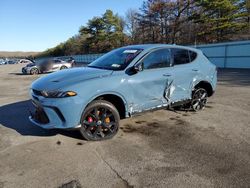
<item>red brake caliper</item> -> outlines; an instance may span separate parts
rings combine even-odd
[[[91,123],[93,122],[93,118],[92,117],[88,117],[88,122]]]
[[[93,122],[93,118],[89,116],[87,119],[88,122],[91,123]],[[92,126],[91,129],[92,130],[95,128]]]

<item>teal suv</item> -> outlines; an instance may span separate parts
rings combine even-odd
[[[153,45],[135,45],[123,47],[112,51],[104,55],[90,64],[86,67],[75,68],[61,71],[44,76],[33,82],[31,86],[30,93],[35,109],[29,119],[36,125],[48,129],[69,129],[74,128],[79,129],[84,138],[88,140],[101,140],[111,138],[118,132],[120,119],[127,118],[139,113],[164,108],[184,107],[194,111],[198,111],[205,108],[208,98],[212,96],[215,90],[217,81],[217,69],[206,57],[200,50],[192,48],[174,45],[163,45],[155,44]]]

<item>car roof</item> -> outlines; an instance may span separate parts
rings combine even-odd
[[[152,49],[165,47],[168,48],[177,48],[191,50],[196,52],[200,52],[200,50],[195,48],[184,46],[177,45],[173,44],[140,44],[138,45],[133,45],[125,46],[125,48],[136,48],[146,50],[150,50]]]

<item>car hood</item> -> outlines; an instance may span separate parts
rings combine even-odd
[[[31,87],[32,89],[41,90],[57,90],[72,84],[76,84],[80,82],[102,77],[106,76],[111,75],[113,71],[111,70],[96,69],[96,68],[85,67],[83,68],[75,68],[64,70],[59,71],[40,78],[33,82],[32,86]]]

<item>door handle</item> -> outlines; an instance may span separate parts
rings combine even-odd
[[[169,74],[163,74],[164,77],[171,77],[173,75]]]
[[[196,72],[200,71],[197,69],[192,69],[192,71]]]

